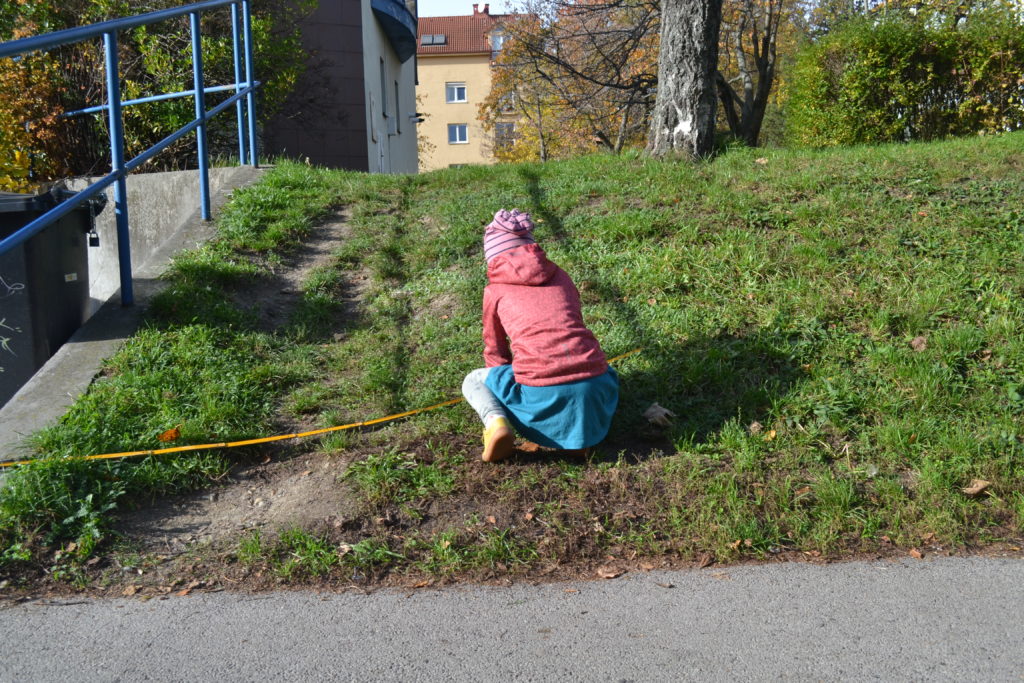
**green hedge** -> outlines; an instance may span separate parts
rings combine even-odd
[[[791,144],[817,146],[938,139],[949,136],[1014,130],[1024,127],[1024,24],[1010,11],[993,10],[974,14],[954,26],[924,17],[897,13],[851,21],[799,52],[791,81],[787,117],[787,139]]]

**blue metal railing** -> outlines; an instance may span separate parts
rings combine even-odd
[[[126,306],[134,304],[126,184],[127,174],[185,135],[196,132],[201,214],[204,220],[210,220],[209,170],[205,123],[234,104],[236,108],[240,162],[258,166],[255,120],[255,89],[261,84],[254,79],[253,49],[250,0],[208,0],[192,4],[55,32],[0,44],[0,58],[12,57],[102,37],[105,56],[107,103],[64,114],[70,116],[107,111],[111,145],[111,172],[0,241],[0,254],[18,246],[113,184],[119,265],[121,303]],[[190,17],[193,64],[193,86],[191,90],[121,101],[118,59],[118,32],[160,22],[185,15]],[[124,158],[123,106],[192,96],[195,101],[195,119],[130,160]],[[205,88],[204,83],[200,28],[200,12],[230,6],[235,84]],[[205,106],[205,94],[233,90],[234,94],[207,112]]]

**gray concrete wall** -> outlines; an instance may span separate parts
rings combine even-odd
[[[131,254],[133,272],[145,265],[168,239],[172,237],[199,207],[199,178],[197,170],[130,175],[127,180]],[[107,189],[107,207],[96,218],[96,230],[100,237],[100,246],[88,248],[89,275],[90,317],[120,288],[119,263],[112,187]],[[228,187],[251,169],[247,167],[210,168],[210,195],[216,194],[222,187]],[[95,180],[83,178],[68,182],[69,189],[79,191]]]
[[[112,200],[98,218],[97,227],[102,246],[90,249],[90,293],[96,312],[0,410],[0,460],[12,460],[31,456],[32,451],[26,437],[58,420],[80,394],[84,393],[100,371],[104,360],[114,354],[139,325],[147,302],[164,284],[159,277],[174,254],[184,249],[193,248],[215,234],[214,223],[200,220],[198,206],[198,171],[186,171],[128,176],[128,189],[135,306],[122,307],[116,294],[119,289],[119,272],[116,254],[116,233]],[[250,167],[211,168],[211,204],[215,217],[233,189],[254,182],[261,172]]]

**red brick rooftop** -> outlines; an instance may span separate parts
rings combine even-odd
[[[473,15],[468,15],[433,17],[419,17],[418,22],[417,56],[491,53],[491,47],[488,40],[488,34],[499,21],[507,17],[516,16],[503,14],[493,15],[489,14],[489,4],[484,4],[481,11],[478,4],[473,4]],[[422,35],[445,35],[446,43],[441,45],[423,45]]]

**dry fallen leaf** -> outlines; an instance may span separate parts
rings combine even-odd
[[[566,593],[579,593],[579,590],[577,589],[568,588],[563,590]]]
[[[712,564],[712,558],[710,554],[704,553],[706,554],[702,554],[698,560],[698,568],[704,568]]]
[[[910,345],[915,352],[920,352],[924,351],[927,347],[927,339],[923,336],[918,336],[911,340]]]
[[[670,589],[675,587],[675,585],[671,583],[662,583],[658,582],[660,583],[656,583],[656,585],[663,588]]]
[[[991,482],[980,479],[972,479],[972,480],[969,486],[962,489],[962,491],[965,495],[972,496],[977,496],[991,486]]]
[[[655,567],[656,566],[650,563],[644,562],[639,565],[642,570],[646,571],[650,571],[654,569]]]
[[[915,548],[911,548],[908,554],[912,557],[916,559],[923,559],[923,553],[919,549]]]
[[[421,588],[430,585],[430,581],[426,580],[423,580],[413,584],[413,588]]]
[[[534,516],[531,512],[528,512],[524,514],[524,518],[527,522],[528,521],[532,520]]]
[[[192,589],[190,588],[186,588],[176,592],[175,595],[183,597],[188,595],[190,593]]]
[[[494,525],[496,524],[496,520],[495,516],[491,515],[486,516],[486,521],[491,524]]]
[[[177,440],[180,436],[180,425],[176,426],[163,432],[157,437],[159,441],[164,442],[169,442]]]
[[[756,159],[755,158],[755,163],[759,164],[760,165],[765,165],[768,163],[768,159],[765,157],[761,157]]]
[[[657,301],[655,298],[649,298],[646,302],[650,305],[656,305]]]
[[[777,435],[777,430],[773,429],[765,433],[763,437],[763,441],[771,441],[775,439]]]
[[[137,586],[129,585],[124,589],[123,594],[125,596],[132,596],[136,594],[138,589]]]
[[[757,434],[761,432],[763,428],[760,422],[754,421],[749,425],[748,429],[751,434]]]
[[[739,548],[742,542],[741,538],[737,540],[729,544],[730,548],[734,549],[734,550]]]
[[[810,494],[812,490],[810,486],[804,486],[794,491],[794,495],[798,497],[804,496]]]
[[[597,577],[605,579],[612,579],[620,576],[625,572],[623,570],[607,566],[602,566],[597,569]]]
[[[665,428],[669,427],[671,423],[670,419],[676,417],[674,413],[656,403],[653,403],[644,411],[643,416],[648,422],[657,426]]]

